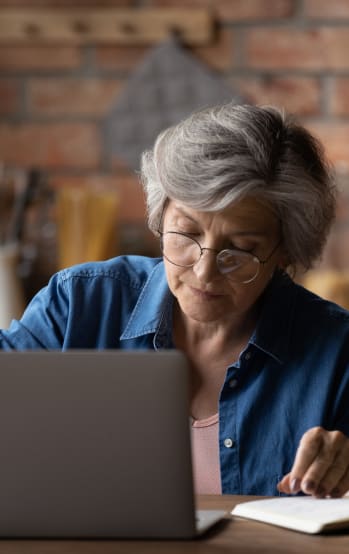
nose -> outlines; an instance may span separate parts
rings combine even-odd
[[[197,263],[193,266],[193,270],[196,276],[200,282],[205,283],[210,281],[217,276],[218,270],[216,259],[217,254],[215,250],[207,248],[203,248],[201,256]]]

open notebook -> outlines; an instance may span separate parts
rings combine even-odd
[[[96,351],[42,352],[0,353],[0,434],[1,438],[0,505],[0,537],[62,537],[189,538],[204,530],[222,517],[225,512],[195,512],[188,413],[187,362],[178,351]]]
[[[285,497],[265,499],[243,502],[236,505],[232,511],[232,515],[288,528],[297,531],[313,534],[322,533],[343,529],[349,529],[349,498],[346,496],[342,498],[330,498],[320,499],[308,496],[297,496],[293,497]]]

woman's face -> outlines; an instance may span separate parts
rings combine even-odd
[[[249,283],[236,283],[229,277],[229,273],[224,275],[219,272],[216,261],[217,253],[205,250],[197,263],[191,267],[177,267],[164,258],[165,267],[169,286],[185,316],[198,322],[222,322],[233,315],[242,317],[252,310],[256,302],[267,285],[276,267],[281,265],[284,257],[281,243],[266,264],[260,266],[260,270],[256,279]],[[252,198],[246,198],[218,212],[202,212],[194,210],[179,202],[172,200],[167,205],[163,219],[163,232],[173,231],[188,234],[200,243],[201,247],[209,248],[219,251],[225,249],[236,249],[250,252],[262,260],[267,259],[281,240],[280,222],[269,208]]]

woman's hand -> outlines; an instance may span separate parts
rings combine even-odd
[[[284,476],[278,485],[278,490],[283,493],[290,494],[295,494],[301,491],[306,494],[312,495],[320,498],[325,496],[340,497],[344,495],[349,489],[349,438],[339,431],[328,431],[320,427],[315,427],[308,430],[303,436],[299,445],[291,472]]]

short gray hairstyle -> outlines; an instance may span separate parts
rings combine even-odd
[[[271,207],[281,223],[283,243],[287,254],[289,267],[309,269],[322,253],[331,224],[335,218],[336,192],[332,171],[325,157],[322,145],[290,115],[286,115],[275,107],[265,106],[239,105],[229,103],[197,111],[180,123],[165,130],[157,138],[154,149],[143,153],[141,164],[141,177],[146,196],[149,227],[153,232],[157,232],[166,201],[173,198],[198,211],[218,211],[247,196],[252,196]]]

